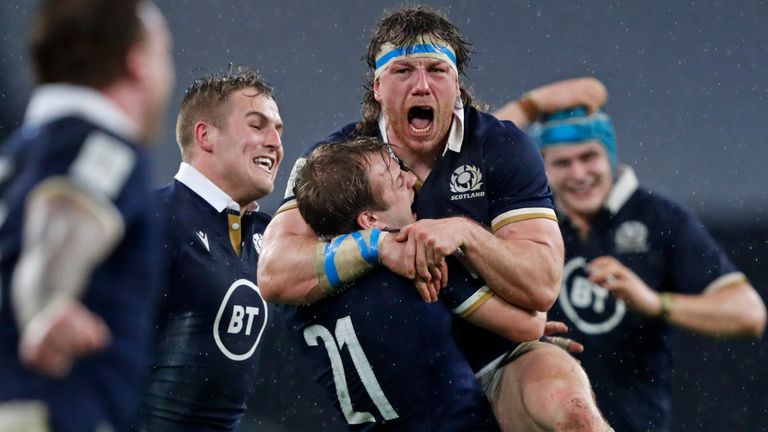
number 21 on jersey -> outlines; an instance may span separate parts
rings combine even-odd
[[[340,350],[346,346],[359,377],[371,399],[385,420],[398,419],[398,415],[386,397],[358,340],[350,317],[346,316],[337,320],[333,335],[327,328],[320,325],[313,325],[306,328],[303,333],[306,343],[310,346],[319,346],[318,340],[322,340],[331,364],[337,395],[343,414],[349,424],[358,424],[376,421],[374,416],[369,412],[359,412],[353,410]]]

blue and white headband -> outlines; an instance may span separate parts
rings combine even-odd
[[[392,62],[406,58],[434,58],[448,62],[452,69],[458,73],[455,53],[451,47],[445,42],[426,35],[423,35],[418,37],[413,45],[398,47],[389,42],[382,45],[379,50],[376,57],[376,68],[374,74],[374,80],[379,78],[381,74]]]
[[[589,115],[587,109],[582,107],[557,112],[545,117],[543,121],[533,123],[529,129],[529,136],[540,151],[548,147],[577,144],[593,140],[600,142],[604,147],[612,169],[615,171],[617,166],[617,159],[616,138],[610,117],[602,111]]]

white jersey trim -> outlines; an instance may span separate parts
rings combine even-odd
[[[193,166],[185,162],[181,162],[179,169],[174,178],[189,188],[212,206],[216,211],[220,213],[228,208],[239,213],[241,209],[238,203],[236,202],[226,193]],[[258,210],[258,203],[253,201],[254,211]]]
[[[103,94],[89,87],[64,84],[47,84],[39,86],[34,90],[25,114],[24,125],[36,127],[69,116],[76,116],[92,122],[123,137],[135,140],[140,139],[140,130],[137,124],[113,102]]]
[[[495,294],[489,289],[487,285],[484,285],[458,306],[452,310],[453,313],[463,318],[471,314]]]
[[[733,272],[721,276],[713,281],[704,289],[703,293],[707,294],[715,292],[720,290],[728,286],[738,283],[747,281],[746,275],[741,272]]]
[[[523,220],[538,218],[545,218],[557,221],[556,213],[553,209],[545,207],[532,207],[530,208],[515,209],[503,213],[494,218],[491,223],[492,231],[496,231],[506,224]]]
[[[613,214],[616,214],[629,199],[639,186],[639,183],[636,175],[631,167],[623,165],[618,168],[620,173],[609,194],[603,206]]]

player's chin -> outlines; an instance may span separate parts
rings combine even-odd
[[[570,201],[569,207],[575,210],[580,214],[587,215],[591,215],[595,214],[600,211],[602,207],[602,203],[597,199],[574,199]]]

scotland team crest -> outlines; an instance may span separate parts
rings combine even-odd
[[[623,301],[615,299],[605,288],[589,281],[585,258],[577,257],[569,261],[564,268],[562,287],[558,298],[558,302],[564,313],[581,332],[592,335],[606,333],[615,328],[622,320],[626,312],[626,306]]]
[[[462,165],[455,169],[451,176],[449,187],[451,192],[458,195],[452,195],[451,200],[481,197],[485,195],[485,192],[480,190],[483,184],[482,180],[483,178],[482,174],[476,166],[470,165]]]
[[[648,229],[646,225],[639,221],[631,220],[623,223],[619,226],[614,237],[615,249],[616,253],[643,253],[648,252]]]

